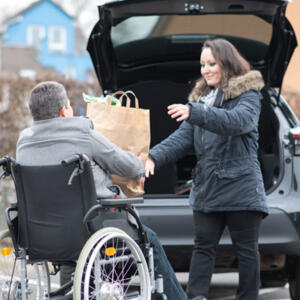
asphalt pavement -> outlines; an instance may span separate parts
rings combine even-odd
[[[237,288],[238,282],[238,273],[224,273],[220,274],[213,274],[212,282],[209,295],[208,300],[235,300],[235,292]],[[284,287],[272,288],[264,288],[260,290],[259,296],[259,300],[290,300],[289,293],[289,289],[288,284]],[[7,289],[5,283],[9,278],[10,269],[7,265],[11,265],[12,261],[8,264],[4,264],[4,263],[0,256],[0,293]],[[180,282],[183,286],[185,288],[188,278],[188,273],[176,273],[177,276]],[[53,283],[58,287],[58,280],[57,275]],[[29,270],[29,277],[31,274]],[[18,270],[15,271],[18,273]]]
[[[218,274],[213,274],[212,282],[209,294],[208,300],[235,300],[235,292],[237,288],[238,284],[238,273],[222,273]],[[289,288],[288,283],[285,287],[271,288],[266,288],[260,289],[259,296],[259,300],[290,300],[289,292]],[[176,273],[176,275],[183,287],[185,287],[188,279],[188,273]]]

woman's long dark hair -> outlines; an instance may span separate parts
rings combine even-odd
[[[201,52],[206,48],[210,48],[214,57],[216,61],[220,66],[222,70],[222,77],[221,86],[225,89],[230,78],[240,76],[245,74],[249,72],[251,68],[249,63],[245,60],[235,47],[231,43],[224,39],[214,39],[212,40],[208,40],[204,42]],[[206,82],[204,78],[200,78],[196,83],[194,88],[189,96],[189,101],[196,102],[200,95],[209,91],[210,89]]]

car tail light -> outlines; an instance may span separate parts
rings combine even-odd
[[[295,156],[300,156],[300,127],[295,127],[297,128],[292,128],[290,131],[290,138],[293,148],[293,152]]]

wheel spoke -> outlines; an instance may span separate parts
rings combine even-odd
[[[113,232],[101,236],[102,231],[95,233],[86,244],[78,261],[74,281],[74,300],[82,300],[97,299],[106,300],[116,299],[120,300],[131,299],[141,299],[150,300],[150,296],[151,292],[149,275],[146,262],[140,249],[136,243],[127,235],[122,231],[111,229]],[[79,285],[80,290],[76,289]]]

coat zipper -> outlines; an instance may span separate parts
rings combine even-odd
[[[201,127],[202,134],[201,139],[202,147],[202,151],[203,165],[201,171],[201,177],[202,185],[200,189],[200,207],[203,208],[204,206],[204,184],[205,176],[204,172],[205,156],[204,136],[204,134],[205,130],[202,128]]]

